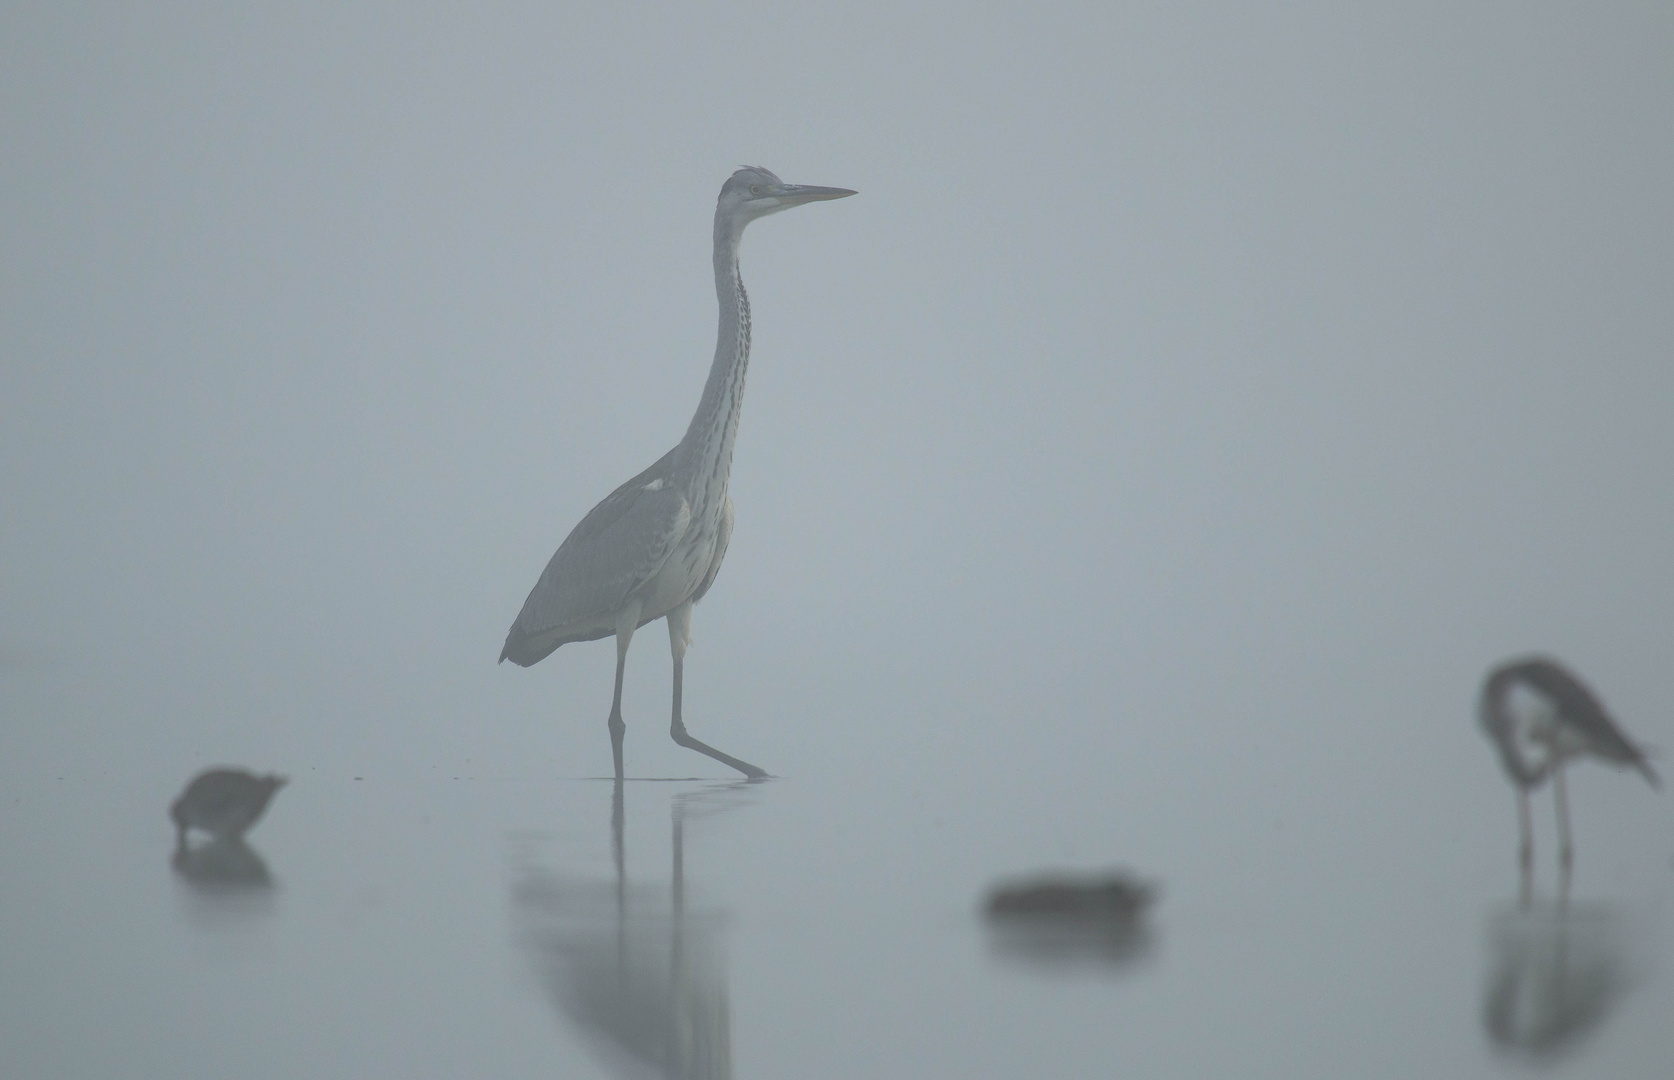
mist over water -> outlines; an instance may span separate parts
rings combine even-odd
[[[1547,652],[1580,673],[1638,741],[1673,746],[1664,685],[1674,627],[1670,461],[1674,16],[1660,9],[1240,7],[639,11],[317,9],[113,12],[64,4],[5,13],[0,24],[0,902],[0,1076],[540,1076],[1497,1075],[1664,1076],[1670,1055],[1671,805],[1636,777],[1586,762],[1569,771],[1577,859],[1570,905],[1560,913],[1550,795],[1535,800],[1535,903],[1518,909],[1515,798],[1473,716],[1483,672],[1508,656]],[[529,671],[493,664],[507,627],[551,552],[589,507],[676,442],[695,408],[715,342],[709,220],[729,172],[758,161],[788,181],[856,188],[860,195],[753,224],[741,253],[755,342],[731,484],[738,523],[684,665],[689,730],[780,778],[748,786],[667,738],[670,660],[660,624],[635,636],[624,695],[628,776],[617,803],[606,731],[614,656],[608,642],[569,645]],[[1121,867],[1161,886],[1133,936],[1000,932],[979,910],[997,880]],[[221,764],[290,778],[244,840],[176,854],[168,806],[195,773]]]

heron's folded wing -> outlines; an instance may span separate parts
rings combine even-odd
[[[605,499],[578,524],[552,557],[514,623],[514,631],[526,635],[541,634],[607,614],[620,607],[632,591],[650,580],[663,565],[691,523],[691,510],[682,492],[670,487],[624,486]]]

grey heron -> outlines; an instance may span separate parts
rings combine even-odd
[[[1482,727],[1498,750],[1502,764],[1517,790],[1520,833],[1519,860],[1526,882],[1533,862],[1529,793],[1551,776],[1560,838],[1560,864],[1566,879],[1574,857],[1563,769],[1567,760],[1587,754],[1614,765],[1636,767],[1655,788],[1661,783],[1642,750],[1629,740],[1582,681],[1555,661],[1537,656],[1505,662],[1487,674],[1478,711]]]
[[[749,167],[736,171],[721,188],[714,219],[713,267],[719,307],[718,343],[702,396],[684,437],[672,450],[607,496],[576,525],[551,558],[508,632],[500,660],[530,667],[564,644],[615,636],[617,649],[614,697],[608,722],[616,779],[623,779],[623,722],[621,704],[625,658],[635,629],[662,617],[667,620],[673,663],[672,737],[677,744],[698,751],[755,779],[767,776],[764,770],[713,748],[688,734],[681,713],[683,657],[690,642],[691,607],[710,590],[726,551],[734,519],[728,480],[749,357],[750,308],[739,270],[739,245],[746,225],[758,218],[810,202],[839,199],[856,193],[847,189],[786,184],[765,168]]]
[[[736,779],[675,795],[671,802],[672,873],[667,888],[629,882],[624,836],[624,782],[613,784],[610,829],[615,866],[614,882],[587,878],[567,870],[541,869],[531,863],[518,873],[512,894],[517,936],[548,996],[584,1038],[600,1051],[601,1062],[614,1075],[675,1080],[718,1080],[734,1076],[728,978],[725,959],[725,912],[688,901],[684,839],[688,819],[700,830],[702,818],[746,805],[741,794],[751,781]]]

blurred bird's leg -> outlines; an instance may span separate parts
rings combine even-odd
[[[1528,907],[1532,897],[1533,847],[1529,794],[1527,789],[1519,785],[1517,789],[1518,801],[1518,816],[1520,832],[1519,862],[1521,882],[1520,896],[1522,907]]]
[[[622,718],[621,707],[625,660],[634,631],[637,627],[640,604],[636,602],[630,603],[616,623],[617,657],[613,703],[607,726],[611,737],[616,781],[624,779],[623,760],[623,742],[625,730],[625,723]]]
[[[1554,769],[1553,779],[1560,848],[1559,856],[1561,873],[1566,882],[1573,865],[1573,851],[1570,818],[1562,763],[1558,762]]]
[[[687,731],[682,718],[683,658],[690,641],[691,601],[687,601],[669,613],[667,617],[673,666],[671,736],[678,745],[698,751],[739,771],[751,779],[765,778],[769,775],[762,769],[720,751],[692,737]]]

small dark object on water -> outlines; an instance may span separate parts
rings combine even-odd
[[[1520,838],[1518,858],[1525,902],[1532,891],[1533,845],[1529,794],[1550,777],[1553,784],[1559,843],[1560,884],[1566,891],[1573,864],[1573,846],[1564,767],[1570,760],[1590,755],[1611,765],[1636,767],[1654,789],[1661,781],[1641,750],[1624,733],[1585,683],[1557,661],[1542,657],[1527,657],[1506,662],[1491,670],[1484,683],[1479,705],[1479,722],[1501,756],[1501,761],[1516,790]]]
[[[1124,920],[1135,919],[1157,899],[1157,886],[1119,869],[1101,876],[1080,878],[1055,875],[1039,877],[995,888],[988,898],[986,912],[990,917],[1045,916]]]
[[[176,826],[178,847],[185,848],[188,829],[195,828],[208,833],[218,840],[238,839],[260,818],[276,791],[287,782],[286,778],[271,774],[260,777],[242,769],[212,768],[195,777],[170,807],[170,815]]]

